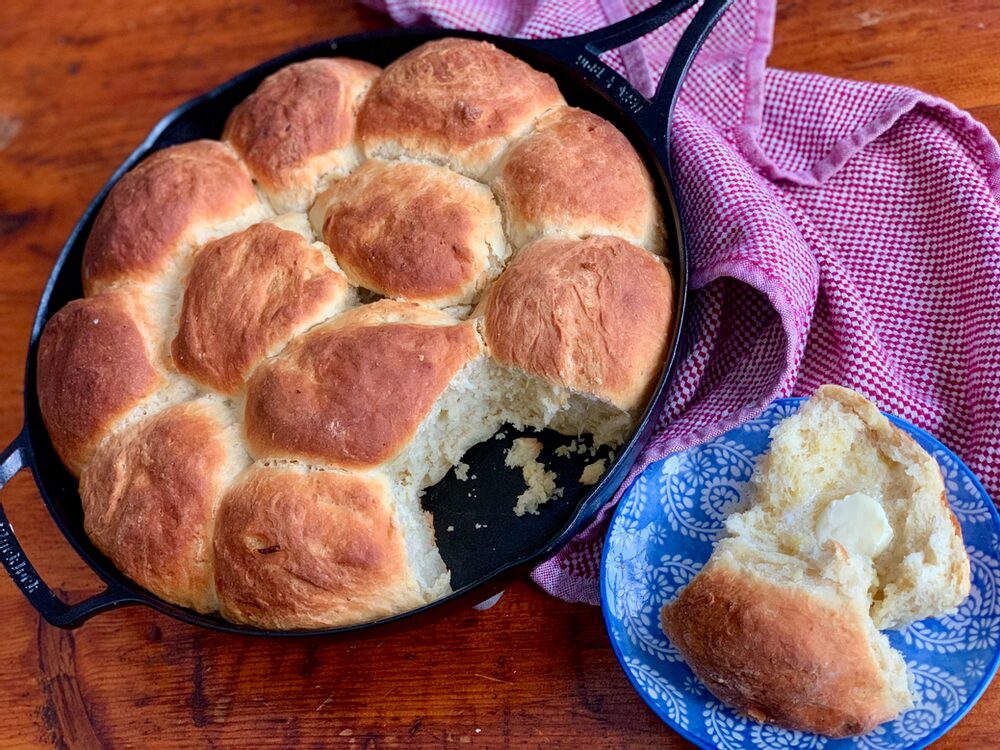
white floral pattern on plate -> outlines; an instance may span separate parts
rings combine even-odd
[[[948,450],[925,432],[892,417],[895,421],[940,462],[949,500],[962,527],[972,567],[972,593],[954,614],[913,624],[901,633],[889,633],[891,643],[904,654],[914,679],[915,705],[895,720],[862,737],[837,740],[762,725],[742,717],[717,701],[696,679],[659,628],[659,611],[701,568],[751,476],[756,458],[768,448],[770,429],[797,409],[800,399],[783,399],[772,404],[760,417],[708,443],[651,465],[624,495],[612,521],[602,560],[602,599],[606,623],[617,655],[635,688],[665,722],[701,747],[730,749],[769,748],[912,750],[928,746],[968,711],[997,669],[1000,647],[1000,522],[989,498],[969,470]]]

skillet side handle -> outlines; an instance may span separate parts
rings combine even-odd
[[[138,603],[137,599],[129,596],[127,592],[110,582],[104,591],[74,605],[69,605],[60,600],[42,580],[24,553],[3,508],[0,503],[0,559],[11,578],[31,604],[49,624],[63,628],[75,628],[95,614],[125,604]],[[0,454],[0,491],[23,468],[30,465],[30,451],[25,430]]]
[[[532,40],[530,44],[550,55],[572,65],[578,62],[578,58],[585,53],[591,58],[596,58],[599,54],[629,43],[662,26],[690,7],[696,4],[697,0],[662,0],[649,8],[614,24],[574,36],[539,40]]]
[[[684,79],[690,66],[708,35],[734,0],[705,0],[686,28],[673,52],[652,100],[653,110],[657,112],[665,125],[660,133],[648,135],[662,137],[660,148],[664,157],[664,166],[670,170],[669,149],[669,131],[674,108]]]
[[[672,55],[652,100],[648,100],[634,89],[627,81],[605,65],[599,58],[600,54],[638,39],[662,26],[696,4],[698,0],[663,0],[646,10],[610,26],[573,37],[538,40],[521,40],[526,44],[582,72],[594,82],[603,87],[641,126],[669,171],[669,132],[672,113],[685,75],[709,33],[734,0],[705,0],[685,29]]]

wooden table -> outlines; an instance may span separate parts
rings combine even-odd
[[[102,615],[73,633],[44,625],[6,576],[0,576],[0,747],[54,746],[62,748],[290,745],[364,747],[469,744],[485,747],[680,747],[686,744],[664,727],[631,689],[613,656],[597,609],[552,600],[528,582],[516,583],[490,611],[460,613],[425,629],[345,643],[313,640],[279,642],[222,636],[178,623],[140,607]],[[295,46],[387,23],[384,19],[342,0],[141,2],[5,0],[0,6],[0,347],[0,437],[12,439],[21,424],[22,371],[29,329],[39,294],[59,249],[83,208],[118,164],[166,110],[257,62]],[[987,0],[780,0],[773,65],[915,86],[949,98],[1000,132],[1000,4]],[[98,585],[57,532],[28,477],[21,474],[6,491],[2,500],[44,579],[76,600]],[[994,688],[938,748],[996,747],[994,725],[1000,717],[1000,689]]]

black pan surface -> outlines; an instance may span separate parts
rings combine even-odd
[[[707,0],[687,29],[653,101],[647,100],[597,58],[599,53],[641,36],[694,4],[694,0],[662,3],[622,23],[583,36],[560,40],[526,41],[470,32],[443,30],[390,30],[344,37],[292,51],[242,74],[171,112],[116,172],[88,208],[62,250],[43,293],[31,335],[25,378],[25,427],[0,458],[0,489],[20,469],[29,466],[50,513],[73,548],[107,584],[107,590],[81,603],[68,606],[53,595],[26,558],[0,506],[0,557],[12,578],[48,622],[61,627],[75,627],[97,612],[129,604],[144,604],[180,620],[225,632],[278,636],[350,634],[376,626],[396,624],[489,598],[514,576],[552,556],[589,522],[620,486],[654,426],[654,418],[663,402],[683,318],[687,284],[687,270],[676,197],[669,180],[668,128],[671,111],[682,78],[698,47],[731,0]],[[452,573],[453,594],[420,609],[376,622],[315,631],[264,631],[171,605],[129,581],[90,542],[85,533],[77,483],[61,463],[44,429],[36,394],[36,347],[46,320],[68,302],[82,296],[80,269],[86,237],[110,187],[129,169],[153,151],[198,138],[219,138],[228,113],[269,75],[289,63],[322,56],[349,56],[384,66],[424,42],[447,36],[487,40],[554,77],[568,103],[594,112],[614,123],[631,141],[648,166],[660,197],[669,238],[667,252],[677,289],[668,356],[658,385],[635,433],[619,451],[598,484],[589,488],[578,483],[583,466],[608,454],[606,449],[558,457],[554,451],[571,440],[554,432],[529,433],[543,442],[542,461],[557,474],[564,497],[548,501],[537,516],[514,517],[513,508],[524,483],[518,470],[504,466],[504,457],[513,440],[523,434],[506,425],[496,437],[472,448],[463,459],[470,467],[468,481],[460,481],[451,473],[424,494],[424,507],[433,513],[439,550]]]

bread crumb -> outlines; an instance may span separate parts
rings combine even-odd
[[[554,452],[556,456],[567,458],[574,454],[582,455],[589,451],[591,456],[595,456],[599,446],[596,443],[588,447],[585,442],[574,439],[567,445],[559,446]]]
[[[469,465],[463,462],[459,461],[454,470],[455,476],[459,481],[467,481],[468,477]],[[475,479],[474,475],[472,479]]]
[[[497,432],[494,437],[494,438],[498,440],[502,440],[506,438],[506,433],[501,431],[502,432]]]
[[[509,467],[521,467],[527,490],[521,494],[514,509],[515,515],[520,517],[527,513],[538,515],[540,507],[552,497],[561,497],[562,489],[556,487],[556,473],[545,471],[545,466],[537,460],[542,448],[541,442],[533,438],[519,438],[514,440],[505,457],[505,464]]]
[[[532,438],[518,438],[513,441],[512,445],[508,450],[505,457],[505,465],[512,468],[517,467],[523,467],[531,462],[536,461],[541,452],[542,446],[539,440]]]
[[[449,525],[446,530],[448,532],[452,532],[454,531],[454,527],[453,525]]]
[[[580,478],[581,484],[588,485],[595,485],[604,473],[606,468],[606,459],[600,459],[585,466]]]

